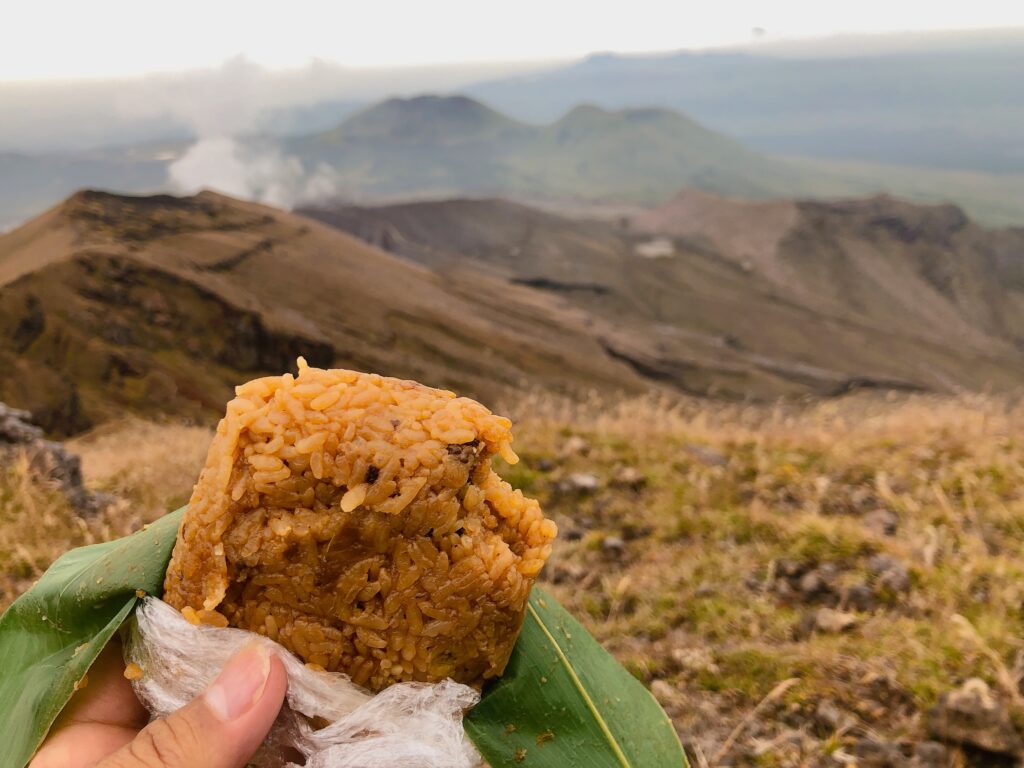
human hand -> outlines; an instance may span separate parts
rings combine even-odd
[[[49,736],[31,763],[29,768],[243,768],[265,738],[282,705],[287,685],[286,673],[280,660],[270,655],[264,645],[254,643],[242,649],[228,663],[216,680],[199,696],[177,712],[148,724],[148,715],[125,678],[120,643],[112,642],[100,655],[89,672],[89,684],[75,695],[57,720]]]

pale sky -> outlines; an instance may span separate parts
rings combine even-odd
[[[271,69],[294,68],[317,58],[353,67],[400,67],[430,64],[566,59],[598,51],[644,52],[750,43],[754,27],[766,29],[765,39],[787,39],[850,33],[1024,27],[1024,3],[1007,0],[972,0],[954,3],[914,0],[862,0],[842,3],[819,0],[712,0],[698,3],[643,0],[505,0],[274,0],[179,0],[158,3],[148,0],[14,0],[0,9],[0,81],[131,76],[212,67],[238,54]]]

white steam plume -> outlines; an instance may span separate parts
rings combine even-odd
[[[340,186],[336,173],[328,165],[322,165],[309,173],[298,158],[284,154],[275,147],[240,142],[231,137],[202,138],[190,147],[183,156],[168,166],[169,184],[174,191],[192,193],[204,188],[211,188],[233,196],[247,198],[279,207],[290,208],[303,203],[312,203],[338,196]]]
[[[168,186],[175,192],[192,193],[205,188],[285,208],[338,196],[340,189],[338,175],[323,163],[315,169],[306,169],[298,157],[284,154],[270,139],[250,138],[267,110],[312,103],[325,97],[324,89],[316,87],[297,88],[289,95],[281,75],[272,74],[240,57],[225,63],[220,69],[205,73],[199,88],[194,78],[165,81],[159,90],[160,96],[140,102],[126,101],[118,106],[132,117],[148,117],[156,113],[170,116],[188,125],[197,137],[194,143],[168,167]],[[293,83],[296,75],[292,73],[286,80]],[[313,63],[310,71],[321,65]]]

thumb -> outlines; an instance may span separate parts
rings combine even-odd
[[[287,677],[282,663],[261,643],[252,643],[233,656],[213,683],[193,701],[168,717],[153,721],[128,744],[99,764],[98,768],[243,768],[265,738],[282,705],[287,685]]]

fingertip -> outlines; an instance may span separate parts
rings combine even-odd
[[[275,652],[270,653],[270,667],[261,705],[265,702],[267,707],[273,708],[275,715],[280,710],[287,692],[288,684],[287,672],[283,662]]]

